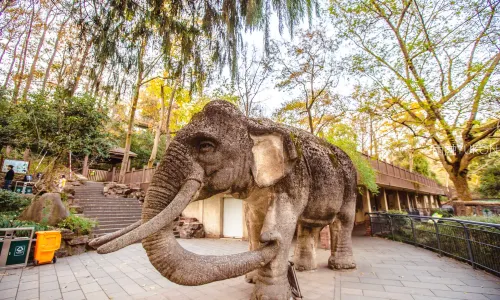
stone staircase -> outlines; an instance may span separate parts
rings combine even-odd
[[[142,205],[136,198],[106,198],[103,193],[104,184],[99,182],[86,182],[85,184],[75,187],[75,199],[79,205],[83,208],[83,214],[85,217],[97,220],[99,224],[97,228],[92,231],[95,236],[99,236],[119,230],[141,219]]]

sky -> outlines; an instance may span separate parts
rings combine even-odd
[[[260,103],[264,110],[263,112],[265,117],[271,117],[272,113],[279,108],[285,101],[293,99],[297,95],[292,91],[281,91],[274,86],[276,80],[271,77],[266,85],[257,96]],[[242,35],[244,42],[248,44],[249,50],[253,47],[261,53],[264,51],[264,35],[263,31],[254,31],[252,32],[244,32]],[[273,14],[270,22],[270,39],[280,41],[293,41],[287,28],[284,29],[282,36],[279,32],[278,19],[276,14]],[[342,95],[348,95],[352,92],[354,83],[346,77],[342,77],[334,91]],[[327,30],[332,36],[334,31],[333,25],[326,20],[323,20],[322,25],[326,25]],[[297,28],[304,30],[309,28],[309,23],[306,17]],[[349,48],[343,48],[338,51],[340,56],[349,53]],[[312,26],[317,25],[319,21],[318,17],[313,17],[312,22]],[[230,76],[228,68],[226,68],[224,75],[228,80]]]

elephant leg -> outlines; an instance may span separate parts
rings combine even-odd
[[[256,250],[261,246],[260,240],[260,236],[267,208],[262,205],[256,205],[247,203],[244,208],[247,229],[248,233],[249,241],[249,248],[251,251]],[[258,275],[258,270],[253,271],[245,275],[245,280],[249,283],[256,283]]]
[[[330,224],[331,246],[331,255],[328,261],[328,266],[333,269],[351,269],[356,267],[353,256],[352,247],[352,231],[354,226],[355,208],[355,199],[350,199],[345,202],[336,216],[332,224]]]
[[[317,243],[319,239],[319,234],[322,228],[320,227],[307,226],[307,225],[299,221],[298,227],[297,238],[297,242],[294,254],[295,269],[299,271],[305,271],[314,270],[317,268],[316,255],[316,251]]]
[[[287,276],[289,255],[292,240],[297,222],[298,216],[297,209],[285,195],[280,195],[276,200],[272,200],[267,212],[261,234],[260,241],[265,242],[272,240],[274,236],[280,235],[280,247],[277,256],[269,263],[260,268],[259,271],[256,285],[251,298],[253,300],[289,300],[291,296],[291,292]]]

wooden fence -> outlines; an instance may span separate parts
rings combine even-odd
[[[127,184],[139,184],[143,183],[150,182],[156,169],[154,168],[148,168],[144,167],[143,169],[137,170],[133,169],[125,174],[125,178],[124,183]],[[89,169],[88,175],[88,179],[92,181],[103,182],[107,181],[108,182],[114,181],[114,182],[118,181],[119,175],[119,170],[114,168],[110,171],[93,169]]]
[[[92,181],[102,182],[107,181],[108,181],[108,173],[110,172],[105,170],[89,169],[87,178]]]

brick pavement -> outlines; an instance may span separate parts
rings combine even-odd
[[[403,300],[472,299],[485,300],[500,299],[500,278],[475,270],[465,264],[446,257],[438,257],[436,253],[409,245],[378,238],[366,237],[354,237],[353,241],[356,260],[358,266],[356,270],[335,272],[327,268],[328,251],[320,249],[318,253],[319,267],[317,271],[298,273],[300,286],[306,299],[332,299],[339,300],[392,299]],[[195,287],[186,287],[175,284],[162,277],[149,262],[141,245],[135,244],[112,254],[100,255],[92,252],[77,256],[60,259],[56,264],[14,270],[0,271],[0,299],[15,299],[19,300],[34,299],[46,300],[53,299],[75,300],[84,299],[96,300],[105,299],[214,299],[227,300],[249,299],[253,286],[245,282],[242,277]],[[197,239],[199,240],[178,240],[185,248],[196,253],[221,255],[246,251],[248,243],[235,240]]]

